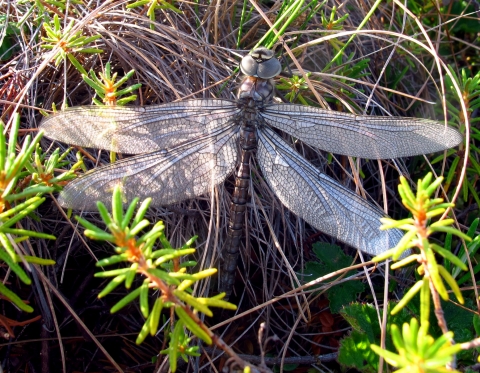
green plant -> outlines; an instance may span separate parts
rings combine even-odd
[[[480,247],[480,235],[475,236],[478,226],[479,226],[480,218],[476,218],[472,223],[468,230],[466,234],[471,238],[471,241],[467,243],[466,250],[459,253],[459,258],[463,263],[467,264],[468,262],[467,256],[474,258]],[[459,278],[458,278],[461,272],[460,268],[455,266],[447,260],[445,260],[445,266],[448,271],[452,273],[453,278],[455,278],[458,284],[461,285],[470,280],[471,280],[471,274],[469,273],[465,274]],[[450,233],[446,237],[446,242],[445,249],[451,251],[452,237]],[[476,275],[480,270],[480,264],[476,264],[473,268],[473,273]]]
[[[234,310],[236,306],[224,300],[225,292],[209,298],[192,296],[192,285],[199,281],[216,273],[216,269],[209,269],[191,274],[186,273],[186,269],[196,264],[190,261],[181,262],[181,258],[196,251],[191,247],[197,237],[191,239],[178,249],[173,248],[165,237],[163,222],[159,221],[149,230],[142,234],[140,233],[151,224],[144,217],[152,199],[148,199],[142,202],[134,216],[138,198],[134,198],[124,213],[121,189],[118,185],[113,192],[111,215],[101,202],[97,203],[100,214],[107,227],[108,233],[82,218],[77,217],[78,222],[86,228],[85,235],[92,239],[110,242],[115,245],[116,255],[98,261],[97,266],[102,267],[126,262],[127,267],[99,272],[94,276],[104,278],[114,277],[100,293],[98,297],[104,297],[123,283],[126,289],[132,288],[136,276],[140,275],[143,279],[140,285],[131,291],[111,308],[111,313],[116,312],[137,299],[145,322],[136,340],[137,345],[142,343],[149,334],[153,336],[157,332],[161,314],[164,309],[170,309],[170,315],[176,315],[176,320],[171,320],[172,330],[168,349],[161,352],[169,355],[170,367],[175,372],[178,357],[196,356],[197,348],[189,346],[191,339],[186,333],[185,329],[208,344],[214,343],[236,359],[242,367],[247,365],[217,336],[204,324],[197,314],[201,312],[207,316],[212,316],[211,306]],[[150,306],[149,295],[155,291],[153,305]],[[155,249],[158,240],[163,248]]]
[[[53,265],[54,261],[23,254],[18,251],[18,243],[30,238],[55,239],[52,235],[25,229],[18,225],[22,219],[33,214],[36,209],[45,201],[44,194],[50,193],[59,188],[61,183],[73,175],[69,172],[57,178],[52,175],[54,169],[61,166],[58,152],[46,160],[40,151],[38,144],[43,134],[39,132],[32,141],[29,135],[24,139],[21,150],[16,155],[17,140],[20,122],[20,116],[15,114],[7,146],[3,123],[0,124],[0,259],[7,264],[23,283],[29,285],[31,280],[19,263],[23,263],[28,267],[28,262],[43,265]],[[0,282],[0,293],[4,295],[23,311],[32,312],[33,308],[26,304],[13,292]],[[32,156],[35,151],[34,161],[35,167],[31,164]]]
[[[133,69],[126,74],[126,75],[116,82],[117,77],[117,73],[111,74],[111,67],[110,62],[107,62],[105,66],[105,73],[100,72],[99,74],[100,80],[92,69],[89,72],[89,76],[82,74],[82,78],[89,86],[93,88],[98,96],[102,99],[103,103],[94,97],[93,99],[93,103],[99,106],[122,106],[137,99],[137,95],[131,95],[118,99],[121,96],[128,94],[141,87],[141,83],[138,83],[118,91],[117,89],[129,79],[132,77],[135,71]],[[113,163],[116,159],[116,152],[110,152],[110,162]]]
[[[355,369],[365,373],[378,372],[379,366],[378,355],[371,349],[370,345],[380,345],[382,338],[382,328],[377,310],[373,305],[355,302],[345,306],[340,310],[340,314],[352,328],[351,332],[340,341],[340,347],[338,353],[338,361],[342,366]],[[454,334],[456,343],[462,345],[462,349],[456,356],[457,362],[465,367],[474,363],[477,352],[473,349],[468,349],[464,346],[474,339],[480,329],[477,315],[470,310],[476,309],[473,299],[467,298],[464,307],[459,307],[455,303],[447,302],[442,302],[442,307],[447,325]],[[420,297],[416,296],[400,311],[392,315],[391,310],[396,306],[397,302],[389,301],[385,310],[388,315],[386,327],[384,332],[385,338],[385,350],[391,352],[396,351],[392,338],[392,325],[410,324],[412,317],[420,314]],[[435,338],[442,337],[442,332],[435,321],[434,313],[432,311],[429,322],[429,334]],[[422,360],[421,355],[418,361]]]
[[[379,361],[378,357],[370,347],[371,344],[380,343],[382,327],[379,322],[378,312],[373,305],[354,302],[344,306],[340,311],[340,315],[348,322],[352,329],[350,333],[340,341],[340,346],[338,352],[338,361],[345,367],[352,368],[365,373],[371,373],[378,372],[379,368]],[[391,337],[391,329],[393,324],[402,324],[410,320],[411,314],[408,310],[404,309],[398,313],[389,317],[386,326],[386,337],[385,344],[388,349],[393,349],[394,347]],[[392,302],[388,302],[386,308],[388,313],[396,304]]]
[[[342,88],[338,91],[343,94],[343,98],[353,107],[358,107],[356,99],[358,92],[365,92],[361,87],[356,88],[356,82],[369,76],[369,67],[370,59],[364,58],[354,63],[355,58],[355,54],[352,53],[346,57],[346,61],[335,69],[335,80]],[[333,99],[329,97],[325,97],[327,102],[333,102],[334,104],[338,104],[338,99]],[[356,92],[352,91],[355,86]]]
[[[453,332],[447,332],[437,339],[435,339],[428,334],[429,322],[424,322],[420,328],[417,320],[413,318],[410,323],[403,323],[402,333],[396,325],[392,325],[391,331],[392,339],[398,354],[382,349],[376,345],[371,345],[372,349],[386,360],[392,366],[398,368],[397,372],[405,373],[410,372],[426,373],[459,372],[447,367],[452,361],[452,357],[462,349],[461,345],[456,345],[451,343],[453,336]]]
[[[431,241],[430,236],[436,232],[447,233],[461,238],[469,242],[471,238],[453,227],[454,219],[446,219],[430,223],[431,218],[444,214],[447,208],[453,207],[452,203],[444,203],[442,198],[431,198],[444,179],[440,177],[432,182],[432,174],[428,173],[423,180],[419,180],[415,196],[405,178],[401,176],[401,183],[399,189],[403,204],[411,213],[413,217],[397,221],[384,217],[382,229],[395,228],[405,230],[405,234],[396,247],[374,258],[374,261],[381,261],[390,258],[397,261],[403,254],[409,254],[391,266],[393,270],[414,262],[419,263],[417,271],[421,278],[410,289],[390,313],[394,315],[404,308],[416,295],[420,294],[420,327],[415,319],[403,325],[402,334],[396,326],[392,326],[392,338],[398,353],[382,349],[373,343],[371,348],[393,366],[401,368],[401,371],[438,372],[447,371],[445,365],[453,361],[454,357],[463,347],[453,344],[453,333],[448,330],[439,296],[445,300],[450,299],[444,283],[449,285],[459,302],[463,304],[464,300],[457,283],[449,271],[437,261],[435,254],[439,255],[464,271],[467,265],[450,251]],[[436,319],[443,335],[436,339],[428,334],[429,330],[430,304],[433,300]],[[408,252],[413,247],[419,248],[419,253]]]
[[[2,30],[3,35],[1,39],[0,48],[0,61],[5,61],[11,58],[14,52],[18,51],[19,47],[15,41],[15,36],[20,34],[20,30],[17,23],[8,21],[7,15],[0,15],[0,30]]]
[[[348,46],[355,38],[357,34],[352,34],[347,42],[338,44],[342,46],[337,50],[337,54],[333,58],[325,67],[323,70],[326,71],[333,65],[342,63],[341,59],[345,54],[345,50]],[[373,15],[381,3],[381,0],[376,0],[369,11],[366,15],[362,21],[358,26],[357,30],[361,30],[366,24]],[[341,19],[340,25],[345,19],[339,18]]]
[[[288,0],[280,3],[280,7],[276,13],[275,18],[269,29],[255,45],[252,49],[254,49],[262,45],[270,49],[282,36],[291,24],[301,25],[298,28],[302,30],[306,29],[310,20],[318,13],[319,9],[325,5],[325,1],[318,4],[318,0],[313,0],[306,4],[304,0]],[[248,1],[244,1],[241,13],[236,42],[237,49],[240,49],[245,26],[251,19],[252,14],[256,7],[252,6],[247,10]],[[273,28],[278,31],[274,33]]]
[[[411,0],[408,4],[408,8],[412,13],[416,15],[421,22],[427,29],[432,30],[439,29],[443,35],[448,35],[450,43],[440,44],[439,53],[450,63],[458,64],[459,59],[466,59],[471,68],[472,72],[478,71],[479,55],[477,49],[467,46],[470,42],[472,47],[478,40],[478,34],[480,31],[480,26],[476,12],[475,6],[470,2],[466,1],[459,1],[448,3],[443,3],[438,7],[431,3],[426,1]],[[409,30],[409,34],[413,34],[415,29]],[[407,27],[412,27],[412,24]]]
[[[79,61],[75,58],[74,53],[102,53],[103,49],[93,48],[87,45],[101,37],[101,35],[86,36],[82,36],[83,31],[82,30],[72,33],[72,30],[76,20],[72,20],[63,31],[57,14],[54,14],[53,22],[49,23],[45,22],[43,26],[47,36],[41,39],[47,43],[42,45],[43,48],[52,50],[58,48],[58,52],[51,58],[55,60],[55,65],[58,66],[61,62],[67,58],[76,68],[80,72],[85,75],[87,75],[87,73]]]
[[[467,176],[462,185],[461,199],[466,205],[470,205],[474,201],[480,206],[480,199],[476,185],[478,176],[480,173],[480,165],[479,161],[480,149],[475,145],[480,139],[480,131],[476,125],[480,122],[480,118],[470,115],[480,107],[480,72],[474,76],[470,76],[469,70],[464,68],[458,75],[452,66],[449,65],[450,75],[454,77],[456,84],[460,89],[461,94],[469,116],[471,140],[469,144],[469,150],[468,154],[464,151],[460,152],[456,155],[448,172],[446,177],[445,188],[448,192],[452,183],[454,183],[461,173],[465,157],[468,157]],[[446,77],[447,98],[446,103],[453,122],[460,125],[463,132],[467,131],[464,127],[465,119],[462,113],[459,109],[455,95],[454,85],[450,77]],[[443,161],[440,157],[432,161],[433,164]],[[461,150],[466,150],[465,144]],[[454,154],[451,150],[449,153]]]
[[[327,18],[323,11],[322,11],[320,16],[322,25],[324,29],[329,31],[336,30],[343,30],[345,21],[349,17],[348,13],[336,19],[337,7],[333,5],[332,11],[331,9],[330,17]],[[337,39],[329,39],[328,41],[335,51],[339,52],[340,50],[344,43],[343,43]]]
[[[454,279],[444,266],[438,263],[435,257],[435,253],[445,258],[463,270],[467,269],[466,265],[450,252],[437,244],[428,241],[429,236],[436,232],[443,232],[453,234],[470,242],[470,237],[452,227],[454,219],[447,219],[429,224],[429,219],[443,214],[447,208],[453,207],[453,203],[444,203],[442,198],[430,199],[431,195],[435,192],[444,178],[440,177],[433,182],[431,172],[424,179],[419,181],[416,195],[414,195],[404,177],[400,178],[399,194],[405,207],[412,213],[412,217],[398,221],[384,217],[382,229],[398,228],[407,232],[397,246],[374,258],[374,261],[380,261],[390,258],[397,260],[408,250],[413,247],[419,247],[420,253],[412,254],[392,265],[392,269],[396,269],[416,261],[421,264],[418,268],[418,273],[424,277],[419,281],[408,291],[403,299],[392,312],[396,312],[408,303],[418,291],[422,293],[423,311],[420,321],[428,321],[430,304],[429,291],[434,289],[445,301],[449,299],[444,283],[445,282],[451,287],[459,302],[463,304],[463,297]]]
[[[199,345],[191,346],[192,339],[185,331],[185,326],[181,319],[176,321],[173,332],[169,334],[170,339],[169,348],[159,352],[170,356],[170,366],[173,372],[176,370],[178,355],[186,362],[188,362],[188,357],[190,356],[197,357],[201,355],[198,353]]]
[[[339,246],[323,243],[315,243],[313,246],[313,252],[319,261],[315,261],[307,262],[305,266],[304,272],[309,274],[309,278],[318,278],[341,269],[348,267],[354,260],[354,258],[344,253]],[[326,294],[329,300],[330,308],[332,313],[338,313],[345,304],[349,304],[357,299],[358,294],[365,290],[365,285],[359,281],[349,281],[333,286],[327,290]],[[341,277],[349,277],[353,272],[345,272]],[[341,276],[336,276],[337,279]]]
[[[289,25],[296,21],[301,15],[305,9],[303,0],[290,0],[282,2],[281,7],[277,14],[277,15],[272,26],[268,31],[256,44],[255,48],[262,45],[270,49],[277,41],[280,35],[284,34]],[[278,33],[273,32],[273,28],[277,29]]]
[[[71,166],[69,171],[63,172],[57,176],[55,174],[56,170],[65,167],[71,163],[65,159],[70,153],[71,149],[67,149],[64,153],[60,154],[60,149],[55,149],[53,153],[48,157],[42,151],[38,143],[35,150],[33,163],[26,163],[25,168],[31,176],[33,181],[38,185],[43,185],[51,187],[57,192],[61,190],[69,180],[76,178],[75,171],[83,167],[83,160],[78,152],[76,155],[77,162]]]
[[[300,76],[295,75],[290,78],[286,78],[280,77],[280,83],[275,87],[281,91],[283,90],[288,91],[285,95],[285,99],[290,102],[294,102],[297,100],[304,105],[308,105],[306,98],[301,94],[308,91],[308,86],[306,83],[305,78]],[[311,76],[307,73],[307,77]]]
[[[329,17],[328,19],[322,10],[320,15],[321,19],[322,26],[327,30],[343,30],[345,21],[349,16],[350,15],[346,14],[337,19],[335,19],[335,18],[337,11],[337,7],[333,6]]]
[[[183,12],[165,0],[140,0],[126,6],[127,9],[132,9],[143,6],[147,9],[147,15],[152,22],[149,27],[153,30],[155,29],[153,22],[155,22],[155,10],[170,10],[177,13],[181,14]]]
[[[63,11],[65,11],[67,7],[67,3],[71,5],[76,4],[82,4],[81,0],[42,0],[44,1],[35,0],[35,3],[43,13],[45,9],[42,4],[47,4],[56,7],[56,9]]]
[[[141,87],[141,83],[137,83],[119,91],[117,89],[129,79],[131,78],[135,71],[133,70],[129,71],[126,75],[116,82],[117,77],[117,73],[111,74],[111,69],[110,62],[107,62],[105,66],[105,73],[100,72],[99,74],[100,80],[92,69],[89,72],[90,77],[86,75],[82,75],[83,80],[96,91],[96,93],[103,101],[103,103],[93,97],[93,102],[97,105],[101,106],[105,105],[110,106],[122,106],[132,101],[136,100],[137,96],[133,95],[118,99],[118,97],[128,94]]]

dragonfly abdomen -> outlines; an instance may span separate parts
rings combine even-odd
[[[219,278],[219,290],[227,293],[227,297],[231,293],[235,279],[235,275],[244,226],[246,207],[248,196],[248,190],[250,178],[250,159],[257,146],[257,142],[256,127],[253,122],[248,122],[241,127],[239,144],[241,149],[241,154],[235,176],[235,186],[230,207],[230,213],[227,236],[224,249],[222,251],[222,257],[221,274]]]

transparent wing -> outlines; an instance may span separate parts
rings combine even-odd
[[[264,127],[258,134],[258,145],[257,158],[263,174],[272,189],[286,207],[314,227],[352,246],[372,255],[377,255],[395,246],[402,237],[402,233],[398,230],[380,231],[380,218],[385,216],[384,213],[351,191],[345,188],[326,175],[320,172],[291,148],[277,135],[271,129]]]
[[[372,159],[382,159],[403,157],[436,152],[457,146],[463,139],[461,134],[455,129],[451,127],[446,127],[438,122],[426,119],[394,117],[364,116],[325,110],[313,107],[291,104],[267,105],[260,114],[268,124],[293,136],[314,147],[333,153]]]
[[[135,197],[145,198],[152,197],[152,206],[159,206],[172,204],[207,193],[211,189],[212,183],[216,185],[224,181],[227,176],[233,172],[238,156],[238,127],[231,127],[226,130],[214,133],[210,136],[190,141],[172,149],[134,156],[126,159],[94,170],[68,184],[61,193],[59,200],[62,206],[70,208],[90,210],[95,208],[95,201],[102,201],[109,207],[114,186],[120,185],[126,202],[131,200]]]
[[[239,111],[234,101],[215,99],[189,100],[180,102],[142,107],[110,107],[88,106],[70,108],[46,118],[41,125],[46,137],[70,144],[85,147],[98,148],[128,154],[139,154],[173,147],[179,144],[206,135],[230,125],[230,119]]]

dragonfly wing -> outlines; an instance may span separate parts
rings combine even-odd
[[[42,122],[41,127],[49,138],[70,144],[85,147],[98,148],[128,154],[138,154],[155,151],[176,146],[180,143],[206,136],[215,131],[229,126],[232,118],[239,110],[234,101],[217,99],[197,99],[165,104],[142,107],[111,107],[89,106],[68,108],[47,118]]]
[[[320,172],[291,148],[277,135],[271,129],[263,128],[259,133],[257,156],[260,167],[267,182],[283,204],[290,210],[314,227],[352,246],[372,255],[377,255],[395,246],[402,237],[401,231],[397,230],[380,231],[380,218],[386,215],[356,194],[342,186],[326,175]]]
[[[427,154],[444,150],[456,146],[463,141],[462,135],[455,129],[441,124],[432,120],[415,118],[366,116],[338,112],[300,105],[290,104],[274,104],[266,106],[260,114],[268,124],[293,136],[314,147],[333,153],[372,159],[385,159]]]
[[[120,185],[126,203],[136,197],[144,198],[152,197],[152,206],[161,206],[175,203],[207,193],[213,185],[220,184],[234,170],[238,156],[238,127],[231,127],[224,131],[218,131],[211,136],[190,141],[167,151],[165,150],[134,156],[123,160],[94,170],[68,184],[61,193],[59,200],[62,206],[77,209],[91,210],[95,208],[95,201],[101,201],[109,207],[114,186]]]

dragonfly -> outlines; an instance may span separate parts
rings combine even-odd
[[[46,136],[54,140],[83,147],[103,149],[133,156],[90,171],[68,184],[60,194],[59,201],[63,207],[81,210],[94,210],[96,201],[109,202],[115,186],[120,185],[126,202],[136,197],[152,197],[152,206],[167,206],[209,193],[214,185],[222,184],[230,175],[235,174],[235,185],[232,197],[227,236],[221,254],[219,290],[231,294],[244,229],[245,213],[249,199],[250,159],[255,156],[264,179],[284,206],[316,229],[368,254],[377,255],[395,246],[403,236],[399,230],[380,231],[380,219],[386,215],[378,208],[316,168],[294,149],[277,131],[283,132],[312,147],[337,154],[372,159],[389,159],[438,152],[459,145],[463,139],[458,130],[429,119],[357,115],[295,104],[274,102],[274,78],[282,72],[281,64],[272,51],[262,47],[254,50],[240,61],[240,69],[245,76],[235,99],[191,99],[158,105],[122,107],[85,106],[68,108],[45,119],[41,125]]]

